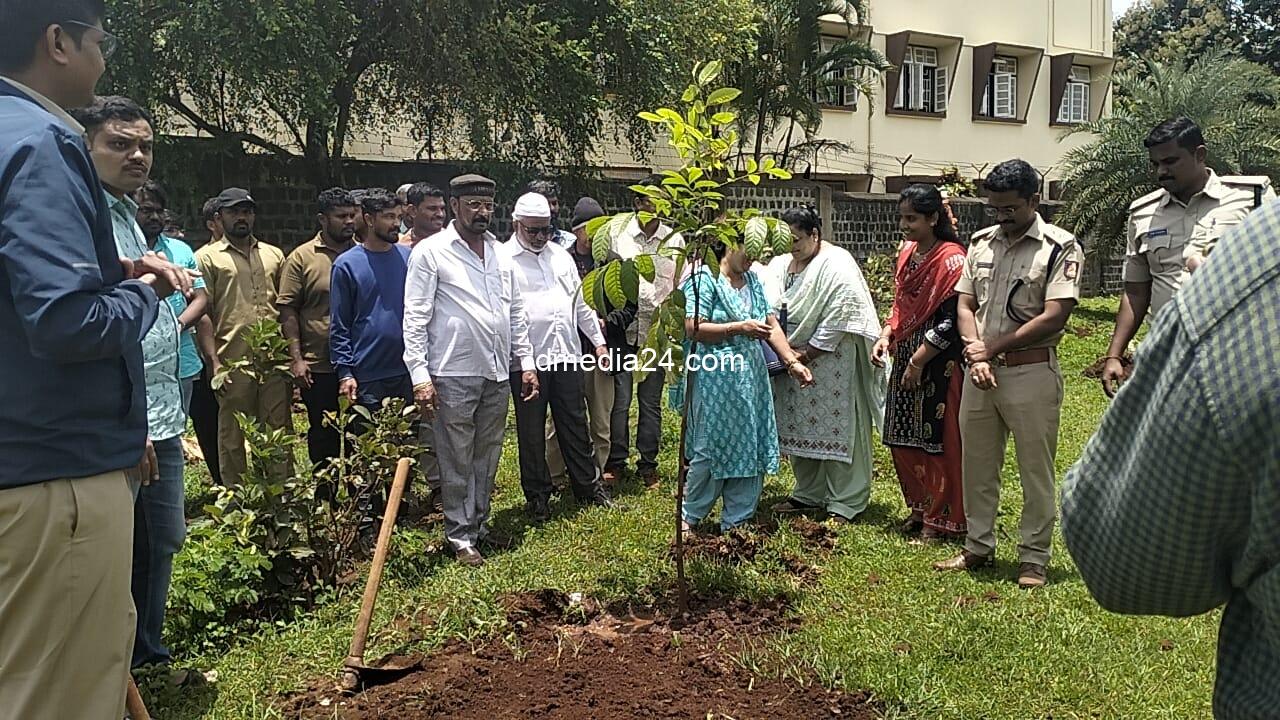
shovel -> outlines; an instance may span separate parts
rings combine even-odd
[[[377,667],[365,665],[364,653],[372,615],[380,585],[383,570],[405,485],[412,465],[412,459],[400,458],[382,521],[361,606],[348,656],[345,660],[341,686],[344,692],[353,692],[361,686],[385,682],[405,674],[416,667],[419,663],[390,663]]]
[[[126,694],[126,710],[128,717],[132,720],[152,720],[147,710],[134,680],[130,674],[127,679]]]

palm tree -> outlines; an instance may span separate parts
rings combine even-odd
[[[732,67],[734,85],[744,90],[734,104],[744,126],[750,129],[740,137],[740,154],[748,141],[753,141],[752,156],[758,163],[765,154],[773,154],[784,167],[792,153],[810,146],[817,147],[830,146],[831,141],[814,139],[822,124],[822,108],[818,99],[831,92],[859,93],[867,97],[872,95],[877,75],[890,67],[883,55],[855,35],[859,17],[865,16],[866,0],[760,0],[756,27],[755,47],[749,56],[743,58]],[[845,36],[824,47],[821,21],[824,17],[844,24]],[[774,150],[766,150],[766,141],[786,127],[781,146]],[[795,144],[797,127],[804,139]]]
[[[1177,116],[1188,116],[1204,130],[1208,149],[1208,165],[1221,174],[1267,175],[1280,181],[1280,79],[1257,64],[1216,54],[1199,59],[1187,68],[1147,61],[1141,71],[1115,75],[1115,108],[1110,116],[1075,127],[1066,134],[1090,133],[1096,136],[1090,143],[1068,152],[1063,159],[1066,165],[1064,205],[1054,220],[1082,235],[1091,235],[1112,249],[1123,247],[1129,203],[1157,188],[1142,141],[1158,123]]]

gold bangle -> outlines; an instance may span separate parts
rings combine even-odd
[[[413,385],[413,389],[415,392],[421,389],[432,386],[432,381],[426,381],[424,382]]]

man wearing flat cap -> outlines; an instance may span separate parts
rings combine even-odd
[[[410,256],[406,283],[404,325],[405,360],[424,421],[432,423],[442,487],[446,538],[460,563],[474,567],[484,562],[478,548],[488,535],[487,523],[512,385],[518,384],[522,402],[537,399],[539,388],[522,294],[511,259],[500,252],[494,235],[488,231],[494,208],[495,183],[481,176],[468,174],[454,178],[450,184],[450,204],[454,220],[429,241],[417,244]],[[520,374],[518,383],[510,383],[513,365]]]
[[[216,197],[217,217],[225,232],[223,239],[202,247],[195,255],[209,295],[209,314],[213,327],[213,338],[202,338],[202,350],[210,362],[212,376],[219,376],[223,365],[246,356],[249,350],[245,330],[260,319],[276,317],[276,293],[284,261],[283,253],[277,247],[259,241],[253,234],[257,204],[247,190],[231,187]],[[290,390],[284,376],[255,379],[233,372],[215,392],[219,402],[218,431],[218,454],[222,485],[238,486],[247,467],[243,434],[234,414],[242,413],[271,428],[286,428],[290,422]],[[289,474],[289,466],[271,468],[272,473],[282,478]]]

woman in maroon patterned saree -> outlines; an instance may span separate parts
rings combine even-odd
[[[965,252],[956,234],[954,218],[937,188],[919,184],[906,188],[900,195],[900,226],[906,237],[897,259],[895,277],[896,292],[891,315],[873,352],[873,360],[883,363],[886,354],[893,357],[882,442],[889,446],[910,516],[902,524],[903,532],[930,540],[964,535],[966,527],[962,498],[961,446],[958,413],[963,382],[962,351],[956,320],[957,296],[955,288],[964,264]]]

